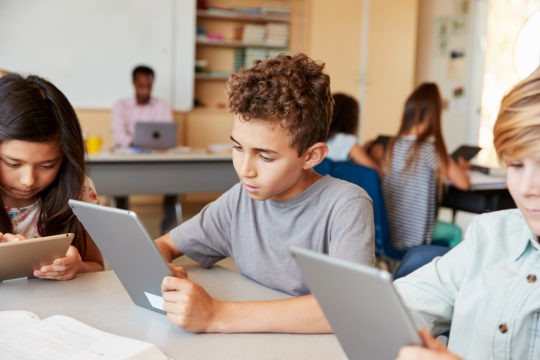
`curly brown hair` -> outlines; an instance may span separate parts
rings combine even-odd
[[[233,113],[241,116],[244,121],[254,119],[272,122],[281,125],[292,138],[291,146],[296,148],[300,157],[311,145],[318,142],[325,141],[328,135],[334,104],[330,89],[330,79],[328,75],[323,73],[324,63],[318,63],[303,54],[291,55],[281,54],[273,58],[255,62],[253,68],[243,69],[229,78],[227,85],[229,110]]]

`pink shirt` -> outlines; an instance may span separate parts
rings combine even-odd
[[[114,139],[117,146],[124,147],[130,147],[134,134],[135,122],[147,122],[172,121],[172,111],[168,102],[157,98],[151,98],[148,104],[142,105],[137,105],[135,97],[120,100],[115,103],[112,110],[112,130]]]

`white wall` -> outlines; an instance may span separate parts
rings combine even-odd
[[[471,123],[477,121],[472,115],[470,98],[477,95],[476,90],[470,83],[471,66],[476,51],[480,51],[479,47],[471,47],[472,37],[472,16],[474,1],[420,0],[418,30],[418,43],[416,67],[416,84],[427,81],[436,82],[439,86],[443,97],[446,101],[447,107],[443,114],[443,135],[450,153],[461,144],[466,143],[477,144],[477,136],[471,136]],[[452,52],[463,52],[463,57],[457,58],[450,57]],[[469,8],[464,10],[461,6],[469,3]],[[460,97],[457,93],[460,88],[464,91]]]
[[[195,0],[91,0],[1,0],[0,5],[0,68],[23,73],[36,73],[50,80],[63,91],[76,108],[109,108],[116,99],[133,95],[130,72],[134,66],[143,63],[151,66],[156,70],[155,95],[169,100],[176,110],[187,110],[191,108],[193,100],[195,10]]]

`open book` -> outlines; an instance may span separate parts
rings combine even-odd
[[[154,344],[126,337],[115,335],[95,328],[70,317],[62,315],[54,315],[41,320],[33,313],[25,311],[0,311],[0,359],[38,359],[42,360],[55,359],[98,359],[102,360],[113,359],[169,359]]]

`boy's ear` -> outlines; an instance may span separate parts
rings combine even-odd
[[[312,168],[319,164],[324,159],[328,152],[328,147],[326,143],[322,142],[318,142],[307,149],[304,155],[305,159],[303,168],[307,170]]]

